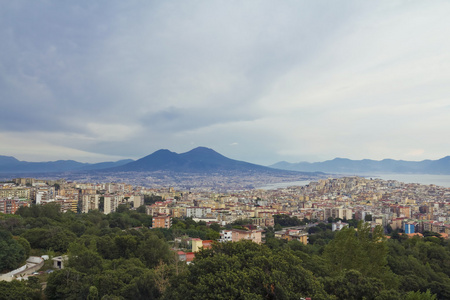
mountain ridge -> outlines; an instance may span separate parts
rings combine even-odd
[[[124,160],[116,162],[109,162],[93,164],[82,163],[71,160],[62,160],[47,162],[32,162],[20,161],[12,157],[6,157],[0,156],[0,173],[30,173],[85,172],[95,172],[91,174],[99,175],[103,173],[108,174],[115,172],[156,172],[160,171],[177,173],[210,174],[225,173],[237,175],[245,173],[248,174],[264,173],[278,176],[291,175],[317,175],[319,172],[303,172],[275,169],[269,167],[231,159],[221,154],[210,148],[202,147],[198,147],[186,152],[178,154],[167,149],[161,149],[137,160]]]
[[[84,171],[95,170],[114,167],[134,161],[130,159],[121,160],[113,162],[87,163],[83,163],[72,160],[62,160],[42,162],[35,162],[21,161],[11,156],[4,156],[0,155],[0,173],[8,173],[6,172],[16,173],[29,172],[27,173],[50,172]]]
[[[420,161],[410,161],[389,159],[377,160],[366,159],[358,160],[353,160],[346,158],[335,158],[327,161],[310,163],[308,162],[291,163],[284,161],[277,162],[269,167],[286,170],[308,172],[348,173],[356,174],[373,173],[406,173],[421,174],[444,175],[450,175],[450,156],[446,156],[440,159],[434,160],[427,159]]]
[[[198,147],[180,154],[164,149],[156,151],[153,153],[135,161],[106,171],[120,171],[124,172],[135,171],[156,171],[160,170],[182,172],[188,173],[191,172],[196,173],[203,172],[236,171],[269,172],[278,173],[285,170],[274,169],[269,167],[231,159],[219,153],[212,149],[204,147]]]

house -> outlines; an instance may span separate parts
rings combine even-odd
[[[180,261],[184,261],[188,264],[190,264],[193,260],[195,257],[195,253],[193,252],[191,252],[177,251],[178,258]]]
[[[261,234],[264,230],[256,229],[246,230],[236,229],[232,229],[230,230],[222,230],[220,234],[221,236],[220,242],[224,242],[229,241],[236,242],[242,240],[250,240],[256,243],[262,243]],[[230,236],[231,234],[231,238],[230,240]]]
[[[211,246],[213,242],[212,240],[202,240],[198,238],[194,238],[191,240],[192,248],[192,252],[198,252],[201,248],[205,248],[206,249],[211,248]]]
[[[296,240],[306,245],[307,243],[308,245],[308,233],[304,232],[300,230],[294,229],[289,229],[291,230],[286,230],[286,231],[282,236],[283,239],[285,239],[289,241],[294,240]]]

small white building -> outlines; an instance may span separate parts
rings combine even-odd
[[[62,255],[64,256],[59,256],[55,257],[52,259],[53,263],[53,267],[56,269],[64,269],[64,265],[68,260],[68,256],[66,255]]]
[[[348,226],[348,223],[343,223],[345,222],[337,221],[339,222],[332,223],[332,231],[334,231],[338,230],[338,231],[347,226]]]

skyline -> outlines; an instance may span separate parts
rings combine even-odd
[[[450,144],[445,138],[450,129],[450,102],[447,86],[450,79],[450,24],[446,19],[450,11],[450,4],[444,1],[426,2],[397,2],[383,1],[375,3],[318,1],[282,2],[188,2],[176,1],[168,3],[132,1],[108,1],[108,7],[86,1],[67,3],[55,1],[3,1],[0,16],[2,51],[0,58],[0,155],[13,156],[22,161],[49,161],[68,159],[92,163],[130,158],[138,159],[161,149],[182,153],[198,146],[208,147],[230,158],[265,165],[278,162],[323,161],[337,157],[380,160],[387,158],[417,161],[447,157]]]

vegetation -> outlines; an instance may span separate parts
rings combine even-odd
[[[14,269],[18,267],[26,260],[27,256],[27,251],[29,254],[29,249],[26,249],[26,240],[18,238],[18,239],[14,239],[12,235],[8,232],[4,230],[0,230],[0,271],[5,270],[10,270]],[[22,243],[18,240],[22,240]]]
[[[140,210],[131,210],[122,206],[119,212],[105,215],[97,211],[92,211],[86,214],[60,213],[57,205],[48,204],[19,209],[17,216],[0,215],[0,267],[6,271],[19,266],[30,253],[56,255],[67,254],[69,258],[66,268],[44,276],[32,277],[26,282],[0,282],[0,299],[223,299],[299,299],[306,296],[315,299],[405,299],[450,299],[450,243],[437,235],[427,234],[425,238],[407,238],[393,231],[391,239],[386,239],[379,227],[372,229],[363,223],[332,233],[329,224],[321,223],[311,229],[310,244],[305,245],[297,241],[278,240],[273,237],[274,229],[269,227],[266,233],[266,244],[260,245],[247,241],[234,243],[214,244],[212,248],[201,250],[191,265],[180,262],[170,246],[174,239],[186,235],[208,239],[216,239],[222,228],[216,224],[209,226],[203,222],[196,222],[191,219],[175,220],[171,229],[148,229],[152,219]],[[280,217],[276,224],[286,226],[298,221],[293,218]],[[37,279],[47,280],[47,287],[43,292]],[[230,226],[246,225],[239,222]]]
[[[294,217],[288,216],[290,215],[281,214],[279,215],[274,215],[274,221],[275,225],[278,224],[283,227],[292,226],[296,226],[305,225],[307,224],[309,220],[306,219],[302,220],[301,220],[294,216]]]

